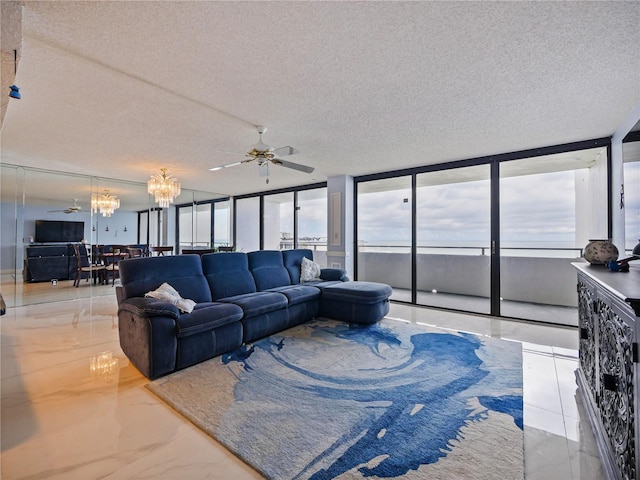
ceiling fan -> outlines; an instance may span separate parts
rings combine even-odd
[[[306,173],[312,173],[314,168],[284,160],[280,157],[297,154],[299,151],[293,147],[288,146],[277,148],[272,147],[264,143],[261,136],[268,130],[263,126],[257,126],[257,131],[260,137],[258,143],[252,146],[250,150],[246,152],[244,160],[221,166],[210,168],[211,172],[255,161],[260,168],[260,176],[269,176],[269,163],[300,171]]]
[[[47,211],[47,213],[62,212],[66,214],[70,214],[81,213],[82,209],[82,207],[77,203],[79,199],[71,199],[73,200],[73,204],[65,209],[61,210],[53,210]]]

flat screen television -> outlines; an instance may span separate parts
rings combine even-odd
[[[84,221],[62,221],[36,220],[35,225],[35,242],[40,243],[71,242],[80,242],[84,237]]]

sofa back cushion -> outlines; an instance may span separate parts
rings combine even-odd
[[[248,253],[249,267],[254,278],[258,291],[262,291],[291,284],[291,279],[288,272],[283,263],[283,259],[282,252],[277,250],[262,250]]]
[[[256,292],[256,285],[253,277],[249,269],[247,254],[243,252],[230,252],[228,253],[220,253],[206,254],[202,255],[202,268],[210,289],[213,300]]]
[[[296,284],[300,283],[300,279],[302,258],[306,258],[313,261],[313,252],[309,249],[294,249],[292,250],[286,250],[282,251],[284,265],[288,272],[290,277],[291,284]]]
[[[119,272],[125,298],[142,297],[148,292],[156,289],[165,282],[177,290],[181,297],[193,300],[198,303],[211,301],[211,293],[206,279],[203,272],[199,256],[186,256],[146,257],[142,257],[123,260],[119,262]]]

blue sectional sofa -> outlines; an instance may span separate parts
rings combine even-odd
[[[245,344],[320,316],[356,323],[374,323],[388,313],[391,286],[369,282],[350,282],[342,269],[322,269],[318,280],[300,283],[302,257],[313,260],[313,251],[304,249],[281,251],[236,252],[125,259],[120,264],[121,286],[117,287],[120,344],[127,357],[146,377],[153,379],[217,356]],[[183,312],[174,303],[144,296],[166,282],[183,298],[194,300],[195,306],[190,313]]]

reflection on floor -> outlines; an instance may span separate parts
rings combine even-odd
[[[144,386],[148,381],[132,366],[119,348],[115,297],[111,286],[105,296],[11,308],[0,319],[2,345],[2,478],[91,479],[95,478],[228,479],[246,479],[261,478],[257,473],[150,393]],[[416,323],[474,332],[523,342],[523,357],[526,480],[601,479],[603,475],[595,444],[585,416],[573,373],[577,365],[577,329],[535,325],[392,303],[390,317]]]
[[[23,282],[20,275],[17,279],[14,275],[4,274],[0,276],[0,290],[8,306],[22,306],[55,301],[59,301],[113,294],[114,287],[110,283],[107,285],[98,284],[83,278],[77,288],[73,286],[74,280],[60,280],[56,282]]]

